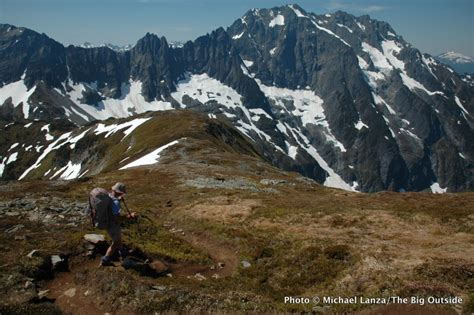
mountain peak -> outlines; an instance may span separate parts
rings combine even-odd
[[[150,45],[156,46],[158,47],[165,43],[167,44],[166,38],[163,36],[161,38],[156,34],[148,32],[143,37],[138,40],[135,46],[136,48],[137,46]]]
[[[470,63],[474,62],[474,59],[470,57],[460,53],[453,51],[448,51],[437,56],[440,58],[447,59],[457,63]]]

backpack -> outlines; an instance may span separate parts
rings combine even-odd
[[[89,207],[87,212],[91,218],[92,225],[100,229],[104,229],[108,228],[113,219],[112,204],[112,199],[109,195],[108,191],[102,188],[94,188],[89,195]]]

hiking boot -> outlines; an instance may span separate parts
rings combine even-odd
[[[105,257],[102,257],[100,264],[100,266],[115,266],[115,265],[107,256],[103,256]]]

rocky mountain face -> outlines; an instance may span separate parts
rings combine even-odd
[[[213,119],[230,121],[234,127],[251,139],[255,148],[264,158],[283,169],[297,171],[331,187],[370,192],[383,190],[418,191],[429,189],[436,192],[473,190],[474,186],[474,103],[472,82],[410,45],[386,23],[374,20],[367,16],[356,17],[340,11],[333,14],[318,15],[306,12],[295,4],[271,9],[251,10],[225,30],[221,28],[180,46],[170,45],[165,38],[148,33],[129,50],[116,51],[106,47],[83,48],[72,46],[65,47],[43,34],[9,25],[0,25],[0,117],[5,123],[14,122],[19,126],[25,126],[32,120],[40,120],[61,125],[84,125],[96,120],[133,116],[142,112],[189,108],[206,113]],[[4,180],[17,178],[33,164],[21,164],[18,157],[12,160],[11,139],[0,139],[3,143],[0,162]],[[21,171],[13,174],[7,170],[13,167]],[[37,154],[49,154],[39,147]]]

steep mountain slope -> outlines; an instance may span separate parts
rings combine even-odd
[[[473,169],[474,137],[473,124],[474,88],[450,69],[412,47],[386,23],[371,19],[367,16],[356,17],[340,11],[330,15],[309,14],[295,4],[271,9],[251,10],[225,30],[220,28],[181,47],[171,47],[165,39],[148,33],[129,51],[116,52],[106,47],[86,49],[72,46],[64,47],[44,35],[8,25],[0,26],[0,81],[4,84],[0,91],[1,116],[6,120],[41,119],[46,121],[62,118],[81,125],[96,119],[131,116],[150,110],[170,110],[180,108],[191,108],[214,115],[223,114],[234,126],[251,139],[265,158],[283,169],[297,171],[328,186],[360,191],[403,190],[461,191],[474,189]]]
[[[236,130],[225,123],[192,111],[179,110],[162,113],[149,113],[122,120],[111,120],[101,123],[92,123],[79,128],[65,124],[47,124],[43,122],[32,122],[26,125],[13,123],[3,127],[3,138],[0,142],[0,149],[6,154],[0,165],[0,173],[4,179],[30,179],[69,180],[92,176],[115,170],[156,163],[161,151],[179,143],[193,141],[187,137],[201,139],[204,146],[206,141],[222,142],[220,149],[260,157],[255,148]]]
[[[444,187],[446,180],[455,185],[456,180],[443,178],[447,173],[454,177],[464,177],[467,173],[467,181],[471,183],[472,169],[467,171],[440,170],[441,165],[458,168],[458,164],[465,164],[463,151],[472,152],[472,118],[466,108],[472,108],[473,91],[454,74],[428,56],[424,56],[398,36],[387,23],[371,20],[366,16],[356,18],[343,12],[320,16],[306,13],[296,5],[268,10],[252,10],[228,29],[254,77],[260,79],[262,89],[268,91],[269,98],[273,98],[281,111],[287,110],[280,100],[288,99],[289,93],[270,87],[275,85],[281,88],[299,89],[307,87],[322,99],[323,114],[318,131],[315,127],[305,128],[303,120],[288,119],[294,127],[301,128],[321,152],[332,151],[332,157],[325,155],[325,159],[341,167],[335,169],[346,178],[354,177],[363,190],[375,190],[383,188],[415,190],[439,179]],[[455,153],[447,154],[443,148],[452,144],[459,149],[461,156]]]

